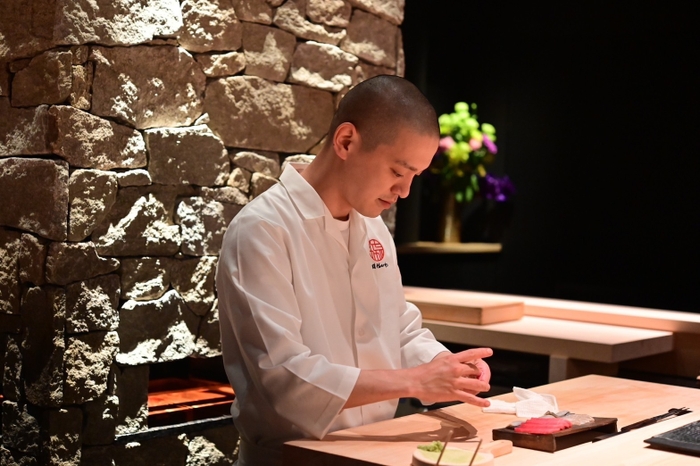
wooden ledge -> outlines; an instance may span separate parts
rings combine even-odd
[[[409,254],[417,253],[422,254],[478,254],[499,253],[502,249],[502,245],[497,243],[451,243],[429,242],[422,241],[418,242],[406,243],[397,246],[397,252]]]

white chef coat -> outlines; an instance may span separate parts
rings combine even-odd
[[[304,437],[322,438],[327,432],[391,418],[395,412],[398,399],[342,410],[362,369],[399,369],[428,362],[445,349],[422,324],[420,311],[405,300],[393,240],[381,218],[367,218],[354,211],[350,214],[348,242],[344,239],[338,226],[317,192],[290,165],[283,173],[279,183],[248,204],[233,220],[224,238],[216,276],[224,365],[237,397],[230,411],[241,437],[240,465],[276,464],[280,457],[268,448],[279,450],[284,441]]]

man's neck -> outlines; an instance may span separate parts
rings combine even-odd
[[[323,151],[316,156],[312,163],[302,171],[301,176],[314,188],[321,198],[333,217],[339,220],[348,220],[351,208],[343,198],[341,192],[338,187],[342,181],[336,178],[339,171],[335,164],[340,163],[332,153],[324,153]]]

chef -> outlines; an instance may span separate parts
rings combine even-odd
[[[428,167],[438,145],[439,129],[434,108],[413,84],[396,76],[379,76],[358,84],[343,98],[330,125],[329,136],[316,158],[301,174],[289,165],[280,176],[280,182],[249,203],[233,220],[224,237],[216,278],[219,302],[222,348],[225,370],[237,396],[230,412],[241,437],[238,464],[242,466],[281,464],[282,443],[300,437],[322,438],[327,432],[392,418],[399,398],[412,396],[425,402],[460,401],[483,407],[490,403],[474,395],[489,389],[490,369],[482,359],[493,354],[489,348],[477,348],[453,354],[435,340],[429,330],[421,328],[421,314],[415,306],[405,301],[393,240],[379,214],[407,195],[413,178]]]

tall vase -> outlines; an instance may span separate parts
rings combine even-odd
[[[440,223],[439,238],[441,242],[448,242],[457,243],[461,241],[461,220],[460,215],[462,205],[456,201],[453,193],[449,192],[445,194],[443,204],[443,210]]]

